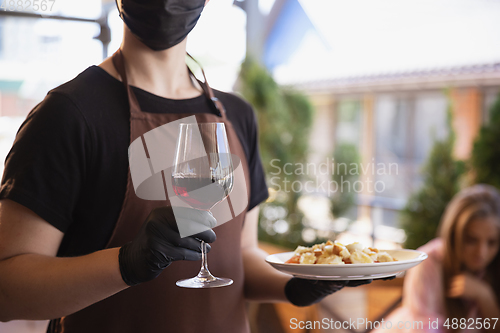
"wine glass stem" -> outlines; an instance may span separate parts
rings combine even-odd
[[[208,269],[207,257],[206,248],[206,244],[203,240],[201,243],[202,251],[202,263],[200,271],[198,275],[198,277],[203,278],[207,278],[211,276],[211,274]]]

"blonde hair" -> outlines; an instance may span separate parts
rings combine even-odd
[[[491,185],[478,184],[463,190],[454,196],[454,197],[448,205],[442,218],[438,230],[438,234],[443,240],[445,249],[443,259],[443,285],[445,291],[449,289],[453,277],[463,271],[463,242],[465,229],[468,223],[475,219],[482,218],[495,217],[498,222],[499,234],[500,232],[500,194],[498,190]],[[486,270],[486,279],[492,286],[498,299],[500,295],[500,250]],[[463,300],[445,297],[445,304],[448,318],[462,318],[467,316],[467,310]]]

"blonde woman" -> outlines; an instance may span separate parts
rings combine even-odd
[[[500,194],[494,187],[487,185],[476,185],[459,192],[448,205],[440,223],[438,237],[418,249],[430,255],[422,264],[408,271],[404,285],[403,298],[403,305],[385,320],[391,323],[394,331],[420,332],[467,331],[479,332],[489,327],[488,331],[493,331],[493,326],[500,315],[499,301],[500,297],[500,256],[499,252],[500,236]],[[500,323],[496,323],[495,331],[499,331]],[[420,322],[424,325],[413,325]]]

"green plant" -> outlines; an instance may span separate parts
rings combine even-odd
[[[500,189],[500,105],[500,94],[499,94],[496,101],[490,110],[490,118],[488,123],[482,127],[473,147],[470,162],[474,176],[474,182],[489,184]]]
[[[243,96],[255,108],[259,127],[259,140],[261,157],[269,184],[277,190],[272,202],[262,205],[261,212],[265,212],[267,208],[282,207],[285,212],[283,217],[276,220],[270,219],[262,213],[259,225],[259,238],[263,240],[287,247],[294,247],[300,243],[300,233],[302,229],[302,214],[297,208],[297,202],[300,194],[289,188],[289,184],[300,180],[300,175],[293,174],[289,175],[280,174],[276,175],[277,166],[281,171],[286,163],[304,163],[306,160],[310,129],[312,124],[313,108],[307,97],[298,91],[278,86],[268,71],[247,56],[241,67],[239,79],[239,90]],[[272,225],[279,220],[285,220],[288,224],[288,231],[281,233],[274,233]],[[285,191],[286,183],[288,183],[288,187]]]

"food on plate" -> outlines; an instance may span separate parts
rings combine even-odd
[[[329,240],[326,243],[316,244],[311,247],[298,246],[293,255],[286,263],[299,264],[332,264],[336,265],[349,264],[376,263],[398,261],[386,252],[372,247],[365,247],[361,244],[357,242],[343,246],[345,245],[337,241],[333,242]]]

